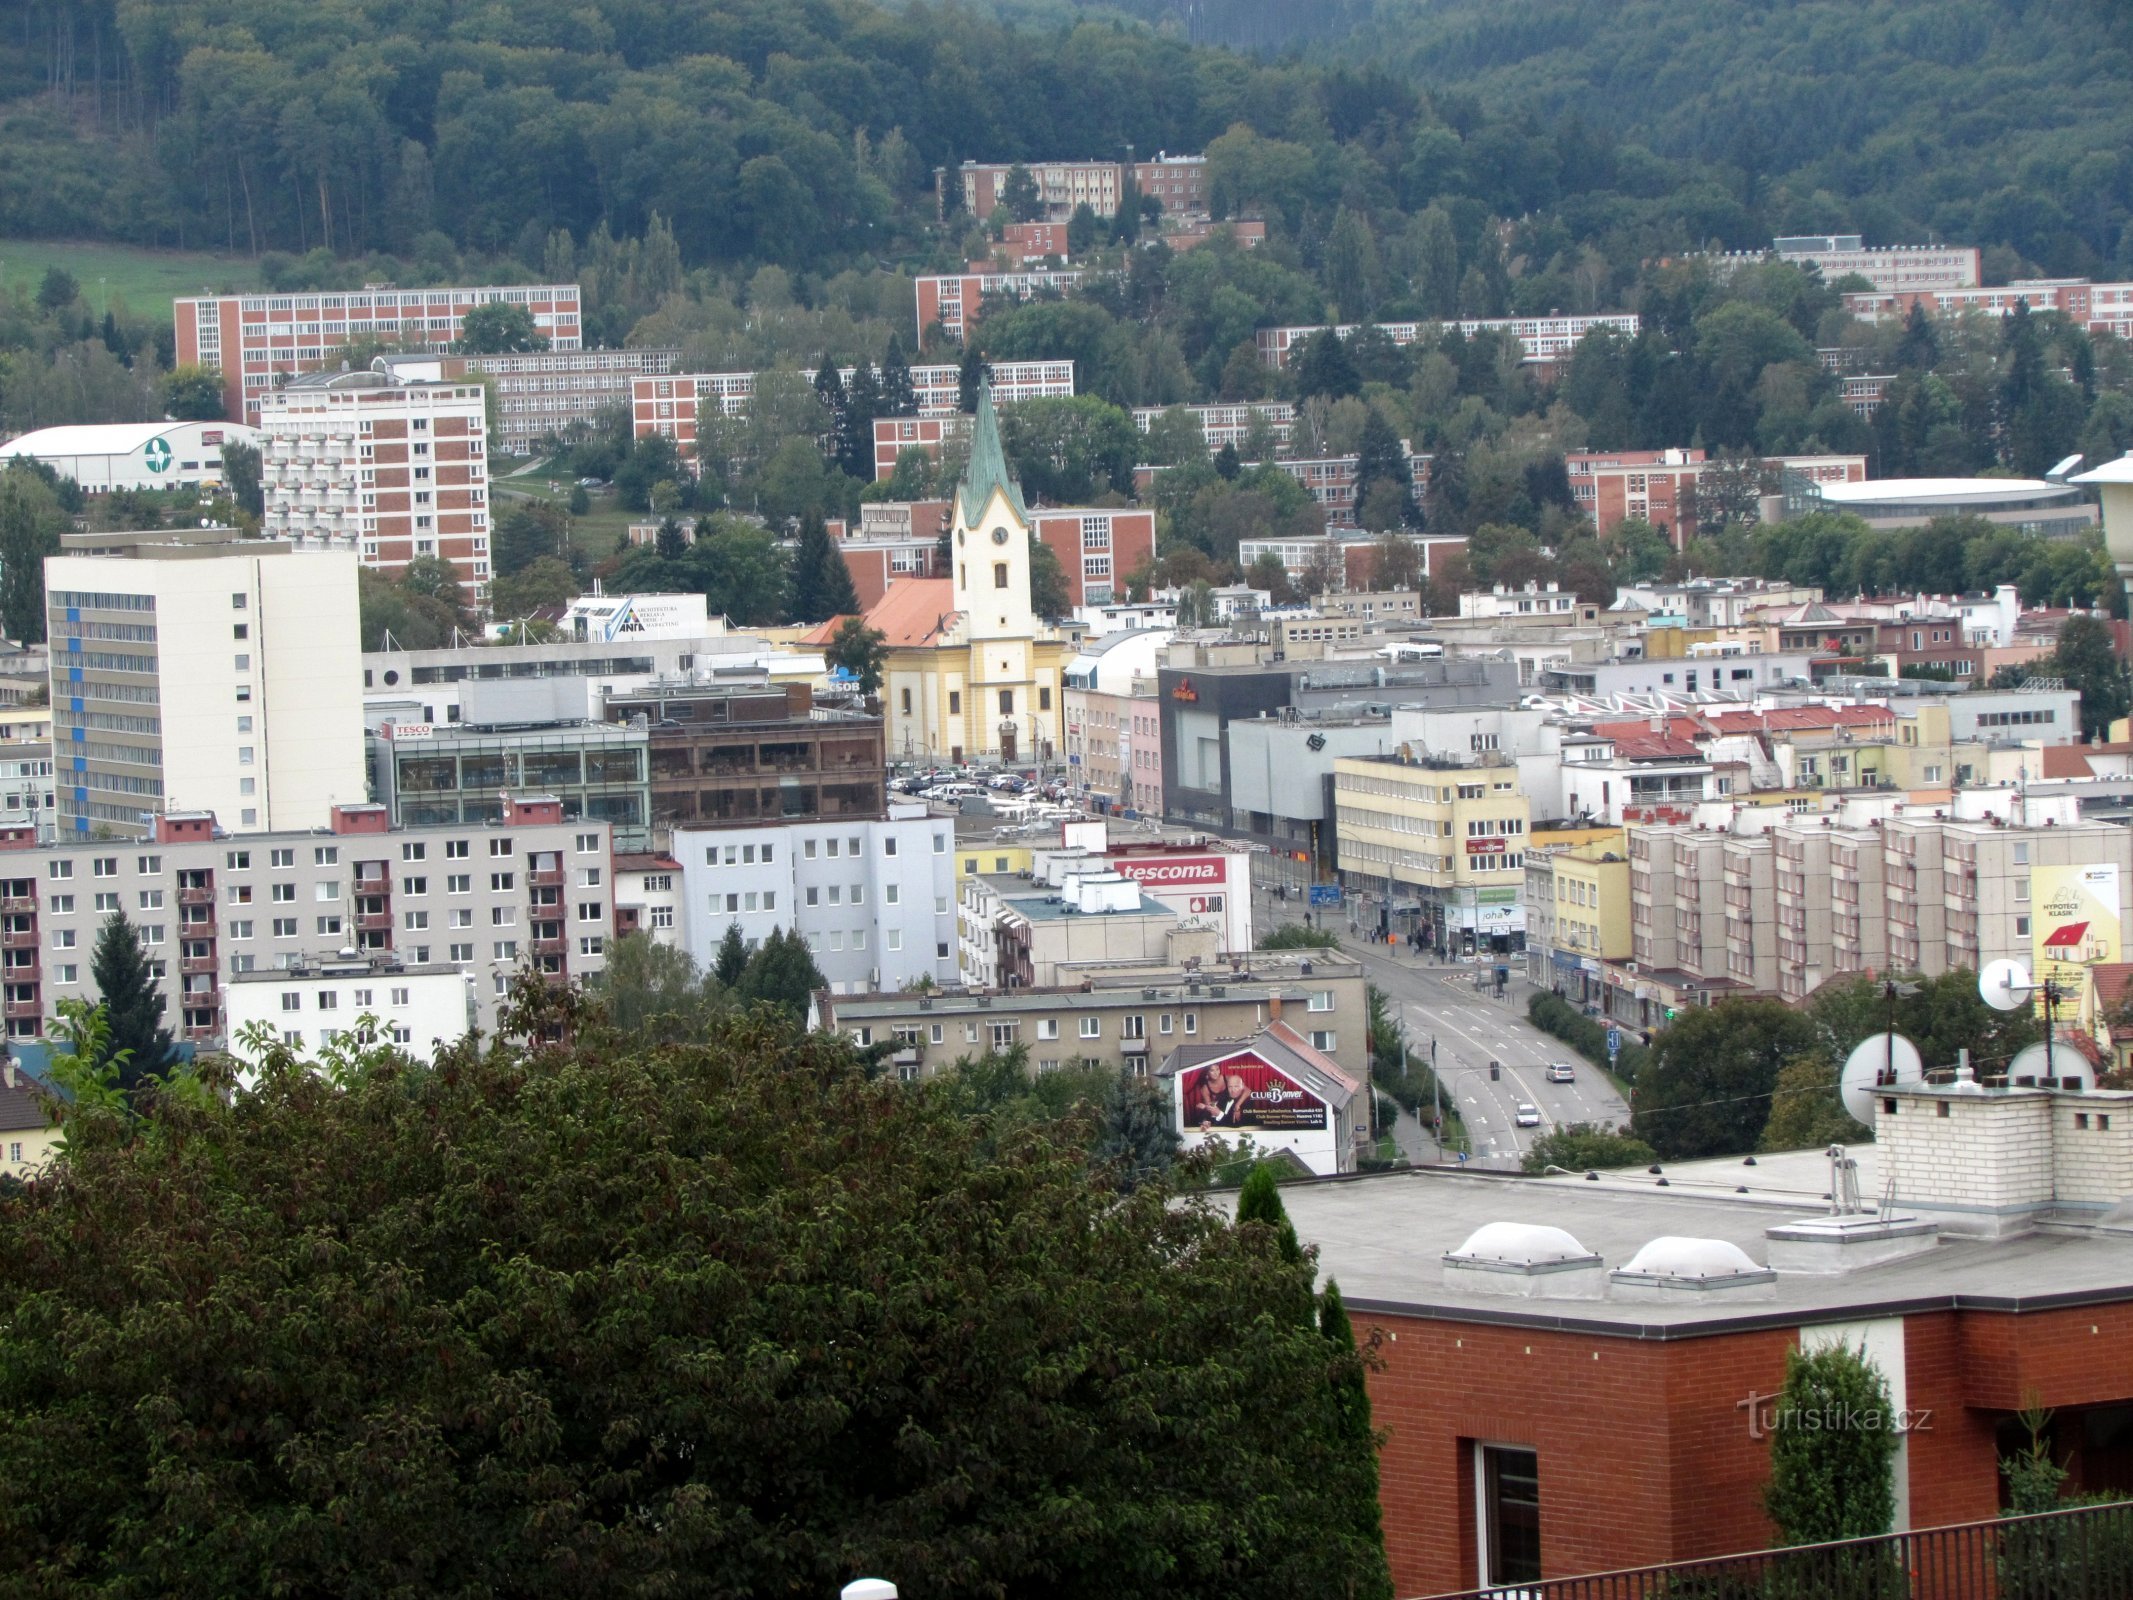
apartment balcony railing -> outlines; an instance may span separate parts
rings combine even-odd
[[[1439,1600],[1651,1600],[1685,1596],[1775,1600],[2117,1600],[2133,1592],[2133,1500],[2105,1505],[1635,1569],[1545,1580],[1527,1580],[1435,1597]]]

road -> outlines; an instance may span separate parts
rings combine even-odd
[[[1369,979],[1394,1003],[1411,1047],[1427,1059],[1433,1038],[1444,1092],[1455,1099],[1472,1144],[1472,1159],[1488,1166],[1515,1166],[1535,1136],[1570,1123],[1626,1124],[1630,1110],[1607,1078],[1563,1042],[1534,1028],[1524,1017],[1531,986],[1514,976],[1502,1001],[1474,990],[1474,975],[1488,969],[1479,964],[1439,966],[1349,938],[1342,918],[1334,924],[1347,952],[1361,956]],[[1403,1118],[1395,1136],[1412,1159],[1428,1160],[1427,1131]],[[1254,910],[1261,929],[1295,919],[1298,907],[1261,898]],[[1518,1128],[1514,1115],[1521,1100],[1539,1108],[1543,1121],[1538,1128]],[[1576,1075],[1570,1084],[1549,1083],[1544,1068],[1554,1061],[1569,1061]],[[1491,1080],[1487,1066],[1492,1059],[1501,1063],[1501,1078]]]

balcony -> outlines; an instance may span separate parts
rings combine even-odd
[[[35,896],[9,896],[0,897],[0,912],[23,915],[33,915],[37,909],[37,901]]]
[[[217,956],[212,955],[190,956],[181,958],[179,965],[180,973],[188,976],[197,975],[214,975],[218,970],[219,964]]]
[[[213,906],[215,902],[215,893],[212,886],[197,886],[189,887],[181,886],[177,891],[177,901],[180,906]]]
[[[33,950],[38,947],[39,939],[35,928],[21,930],[15,929],[0,931],[0,949],[15,950]]]
[[[536,889],[561,889],[564,885],[564,873],[561,868],[554,869],[536,869],[528,871],[527,876],[529,887]]]
[[[550,938],[536,937],[529,942],[534,955],[560,955],[564,953],[566,941],[561,935]]]
[[[4,1004],[4,1017],[10,1021],[41,1018],[42,1013],[41,1003],[36,1000],[6,1000]]]
[[[1120,1040],[1121,1053],[1129,1056],[1147,1056],[1150,1050],[1150,1041],[1144,1037],[1139,1038],[1127,1038]]]
[[[393,925],[392,913],[388,911],[358,913],[354,918],[354,925],[359,932],[389,932]]]

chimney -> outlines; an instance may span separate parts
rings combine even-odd
[[[0,1066],[0,1076],[4,1076],[5,1087],[9,1090],[13,1090],[19,1087],[17,1067],[13,1058],[9,1055],[4,1062],[4,1066]]]
[[[1269,1022],[1276,1022],[1281,1021],[1283,1016],[1283,999],[1278,993],[1269,997]]]

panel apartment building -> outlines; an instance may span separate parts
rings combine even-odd
[[[298,552],[282,541],[234,540],[226,529],[65,537],[70,552],[45,561],[58,834],[62,837],[146,837],[167,810],[213,810],[233,833],[325,826],[334,807],[367,798],[362,755],[361,659],[355,558],[347,552]]]
[[[580,296],[577,284],[401,290],[374,284],[359,291],[179,298],[174,304],[176,362],[217,368],[223,375],[227,419],[257,425],[263,397],[292,377],[340,366],[344,350],[355,341],[410,352],[444,354],[462,334],[466,312],[495,300],[525,307],[554,350],[571,352],[581,347]]]
[[[1636,314],[1595,314],[1591,315],[1387,322],[1374,325],[1397,346],[1411,346],[1423,337],[1449,332],[1470,339],[1480,332],[1507,332],[1519,341],[1526,364],[1550,366],[1567,359],[1585,334],[1598,327],[1612,328],[1629,338],[1636,338],[1641,325]],[[1258,329],[1255,338],[1262,363],[1277,370],[1285,368],[1295,347],[1323,330],[1323,324]],[[1336,325],[1332,330],[1344,340],[1353,334],[1361,324]]]
[[[485,389],[478,383],[397,381],[382,369],[303,376],[266,395],[261,406],[263,531],[307,549],[351,551],[367,567],[393,578],[418,556],[437,556],[451,563],[466,591],[479,599],[487,594],[491,560]]]
[[[0,942],[7,1037],[40,1037],[62,998],[97,999],[90,959],[100,925],[116,910],[134,922],[163,995],[165,1023],[177,1038],[209,1044],[226,1036],[226,983],[239,974],[316,966],[350,947],[360,955],[394,954],[413,967],[447,962],[472,978],[479,1026],[494,1028],[497,1001],[526,962],[559,983],[602,970],[611,918],[610,832],[603,823],[565,819],[553,798],[509,799],[503,817],[491,826],[391,829],[386,808],[364,802],[333,808],[323,827],[238,836],[225,833],[210,812],[165,813],[144,840],[73,840],[49,847],[0,844]]]
[[[497,397],[498,429],[492,447],[503,453],[532,456],[543,439],[594,423],[605,410],[632,405],[633,385],[639,377],[671,375],[681,360],[679,348],[637,348],[552,350],[504,354],[385,357],[387,370],[399,381],[454,382],[480,376],[493,380]]]

